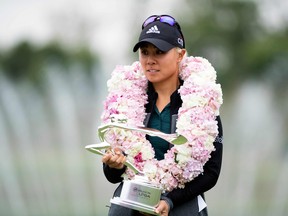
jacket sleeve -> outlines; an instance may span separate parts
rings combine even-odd
[[[118,183],[123,181],[123,178],[121,176],[125,171],[126,167],[125,165],[123,169],[119,169],[111,168],[107,165],[105,164],[103,164],[103,168],[104,174],[107,180],[111,183]]]
[[[218,115],[216,119],[218,123],[218,135],[214,142],[215,150],[211,153],[211,157],[204,166],[204,172],[197,177],[193,180],[185,185],[185,188],[181,189],[175,189],[167,194],[167,197],[171,199],[175,208],[177,205],[190,200],[214,187],[217,182],[220,173],[222,161],[222,155],[223,147],[222,143],[223,137],[223,131],[220,117]]]

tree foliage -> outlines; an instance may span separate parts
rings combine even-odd
[[[43,46],[34,46],[31,42],[27,41],[22,41],[10,49],[2,52],[0,55],[0,63],[1,71],[7,75],[10,78],[15,81],[26,79],[30,80],[35,83],[40,82],[42,78],[43,73],[45,73],[46,69],[52,66],[60,68],[62,72],[63,71],[69,72],[69,68],[76,65],[81,66],[82,70],[78,72],[85,73],[91,73],[94,65],[97,64],[97,59],[95,55],[86,47],[74,48],[65,48],[55,41],[49,43]]]
[[[259,18],[258,9],[256,3],[252,1],[232,1],[210,0],[204,0],[196,4],[187,0],[187,4],[191,13],[185,14],[187,22],[182,23],[188,51],[190,55],[203,56],[209,59],[216,68],[218,72],[218,77],[224,88],[228,88],[236,85],[246,79],[255,78],[272,77],[274,84],[286,86],[288,84],[283,82],[283,78],[288,78],[288,63],[280,59],[288,59],[288,46],[287,25],[282,31],[274,32],[270,32],[264,26]],[[270,75],[272,73],[277,73],[276,77]]]

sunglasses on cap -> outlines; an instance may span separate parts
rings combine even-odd
[[[156,22],[154,21],[159,21],[163,23],[169,24],[171,26],[176,26],[180,31],[180,26],[174,18],[168,15],[153,15],[149,17],[143,22],[142,26],[142,30],[143,29],[148,25],[151,23]]]
[[[144,21],[142,25],[142,29],[143,29],[148,25],[156,21],[161,21],[159,22],[165,23],[173,27],[174,26],[176,26],[179,32],[180,33],[184,43],[184,38],[183,34],[181,30],[181,28],[177,21],[171,16],[167,15],[153,15],[149,17]],[[182,46],[185,47],[185,44]]]

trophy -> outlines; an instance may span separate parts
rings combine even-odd
[[[151,183],[142,171],[141,171],[131,163],[126,160],[125,165],[135,172],[135,178],[132,180],[124,180],[123,186],[120,197],[115,197],[110,200],[111,203],[129,208],[154,215],[158,215],[155,212],[155,206],[159,203],[162,189],[157,187]],[[179,145],[183,144],[187,142],[187,140],[184,136],[175,134],[167,134],[157,130],[149,128],[143,127],[129,126],[122,124],[111,123],[106,125],[100,126],[98,129],[98,133],[99,137],[102,142],[98,144],[92,144],[85,147],[87,150],[100,155],[104,155],[103,149],[104,150],[108,149],[112,146],[105,140],[105,134],[108,130],[112,128],[116,128],[133,131],[137,131],[152,136],[157,136],[175,145]]]

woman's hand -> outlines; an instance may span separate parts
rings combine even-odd
[[[122,149],[115,147],[117,148],[115,148],[111,150],[106,152],[104,156],[102,158],[102,162],[108,165],[110,168],[121,169],[124,167],[124,164],[126,160],[126,155],[125,157],[121,150]]]
[[[168,203],[164,200],[160,200],[160,201],[156,207],[156,208],[155,212],[160,215],[163,216],[168,216],[170,207],[169,207]]]

